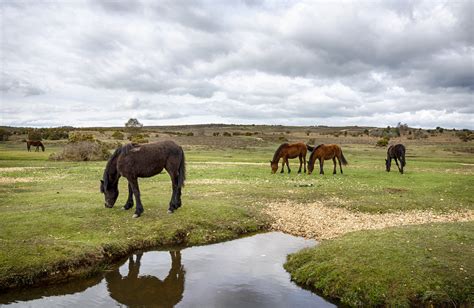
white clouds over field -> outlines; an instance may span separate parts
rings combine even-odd
[[[385,126],[405,122],[412,126],[474,128],[474,5],[472,1],[145,1],[22,1],[0,0],[1,14],[1,125],[30,126],[121,126],[131,117],[136,117],[146,125],[206,123],[241,123],[307,125],[366,125]]]

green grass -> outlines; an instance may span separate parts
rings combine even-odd
[[[315,248],[305,250],[289,256],[285,267],[297,283],[315,289],[324,295],[337,298],[345,304],[352,306],[387,306],[400,307],[416,305],[455,306],[462,304],[469,306],[474,305],[474,230],[474,221],[465,223],[455,223],[413,226],[373,231],[355,232],[334,240],[323,242]]]
[[[121,179],[119,187],[121,194],[114,209],[106,209],[98,187],[106,162],[55,162],[46,160],[52,152],[61,150],[60,146],[47,146],[46,152],[27,152],[24,144],[0,143],[0,247],[0,288],[32,284],[42,281],[55,281],[67,277],[85,275],[98,270],[132,250],[167,245],[200,245],[235,238],[242,234],[266,230],[269,219],[261,211],[268,202],[291,200],[302,203],[323,201],[329,206],[342,206],[354,211],[383,212],[432,209],[439,212],[474,208],[474,197],[470,189],[474,183],[474,155],[467,153],[444,151],[438,147],[430,146],[408,148],[406,175],[384,171],[385,150],[365,145],[345,145],[343,151],[350,164],[344,168],[344,175],[333,176],[331,163],[327,161],[325,167],[326,175],[298,175],[296,159],[290,162],[293,172],[289,174],[271,174],[269,163],[276,146],[244,149],[206,150],[199,148],[187,150],[187,184],[183,191],[183,207],[171,216],[166,213],[171,191],[169,176],[165,173],[151,178],[139,180],[145,212],[139,219],[132,219],[133,212],[120,210],[126,199],[126,179]],[[9,170],[12,166],[26,168]],[[346,202],[335,202],[335,197]]]

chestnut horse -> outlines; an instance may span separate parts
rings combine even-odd
[[[139,217],[144,211],[140,196],[140,192],[138,184],[138,178],[150,177],[160,173],[164,168],[171,177],[172,187],[172,195],[169,205],[168,213],[172,213],[181,206],[181,190],[184,185],[185,177],[185,156],[182,148],[171,140],[166,141],[158,142],[140,145],[136,144],[128,144],[118,148],[110,158],[106,166],[100,186],[100,191],[104,194],[105,200],[105,206],[109,208],[113,207],[119,195],[118,186],[119,178],[122,176],[128,180],[128,199],[123,209],[127,210],[133,207],[133,195],[135,196],[136,206],[134,218]]]
[[[386,172],[390,172],[392,158],[394,159],[400,173],[403,174],[404,172],[403,168],[406,164],[405,157],[405,149],[404,145],[400,144],[396,144],[389,147],[387,151],[386,168]],[[400,161],[401,167],[399,166],[398,161],[399,159]]]
[[[273,158],[270,162],[273,175],[277,171],[280,158],[282,158],[282,168],[280,173],[284,173],[284,166],[286,162],[288,173],[292,172],[289,166],[288,159],[292,159],[298,157],[300,162],[300,166],[298,172],[301,173],[302,166],[304,166],[304,172],[306,172],[306,157],[307,149],[305,143],[297,143],[293,144],[283,143],[278,148],[274,154]]]
[[[45,148],[42,142],[40,141],[36,141],[28,140],[27,142],[26,140],[27,146],[27,150],[30,151],[30,147],[32,146],[36,146],[36,148],[35,152],[37,152],[39,151],[39,147],[41,147],[43,152],[45,151]]]
[[[316,159],[319,159],[320,169],[320,174],[324,174],[323,168],[324,160],[332,159],[334,164],[333,174],[336,174],[336,157],[338,159],[341,174],[343,173],[341,161],[343,165],[347,165],[348,163],[345,158],[340,147],[338,145],[332,144],[324,145],[326,144],[321,144],[316,147],[312,147],[307,144],[307,149],[312,152],[309,159],[308,164],[308,174],[311,174],[313,172]]]

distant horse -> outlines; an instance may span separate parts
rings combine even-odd
[[[324,160],[332,159],[334,164],[333,174],[336,174],[336,157],[338,159],[341,174],[343,173],[341,161],[343,165],[347,165],[348,163],[345,158],[340,147],[338,145],[332,144],[324,145],[326,144],[321,144],[316,147],[312,147],[306,144],[308,150],[312,152],[309,159],[308,164],[308,174],[311,174],[313,172],[316,159],[319,159],[320,169],[320,174],[324,174],[323,168]]]
[[[282,158],[282,168],[280,173],[284,173],[284,166],[286,162],[288,173],[292,172],[289,166],[288,159],[292,159],[298,157],[300,162],[300,166],[298,172],[301,173],[302,166],[304,166],[304,172],[306,172],[306,159],[307,149],[305,143],[297,143],[293,144],[283,143],[278,148],[274,154],[273,158],[270,162],[273,175],[277,171],[280,158]]]
[[[39,147],[41,147],[43,152],[45,151],[45,148],[42,142],[40,141],[36,141],[28,140],[27,142],[26,140],[27,146],[27,150],[30,151],[30,147],[32,146],[36,146],[36,148],[35,152],[37,152],[39,151]]]
[[[118,183],[120,176],[127,178],[129,194],[124,209],[127,210],[133,207],[133,200],[132,195],[135,195],[136,207],[134,218],[139,217],[144,211],[140,196],[140,192],[138,184],[138,178],[150,177],[160,173],[165,168],[171,178],[173,191],[169,206],[168,213],[172,213],[181,206],[181,190],[184,185],[185,177],[185,158],[184,153],[181,147],[172,141],[171,140],[140,145],[136,144],[128,144],[117,149],[108,161],[101,181],[100,190],[105,195],[105,206],[109,208],[113,207],[118,197]]]
[[[392,158],[394,159],[399,170],[399,172],[403,174],[403,169],[406,164],[405,155],[406,150],[404,145],[400,144],[396,144],[389,147],[387,151],[386,168],[386,172],[390,172]],[[401,167],[399,166],[398,161],[399,159],[400,161]]]

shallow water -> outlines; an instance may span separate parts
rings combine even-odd
[[[316,295],[299,287],[290,281],[290,275],[282,268],[287,254],[295,252],[305,247],[314,246],[317,242],[277,232],[271,232],[222,243],[170,251],[152,251],[134,254],[115,269],[100,276],[85,280],[80,280],[58,286],[32,289],[0,295],[0,304],[6,304],[10,307],[22,306],[47,307],[100,307],[121,306],[188,307],[335,307],[330,303]]]

